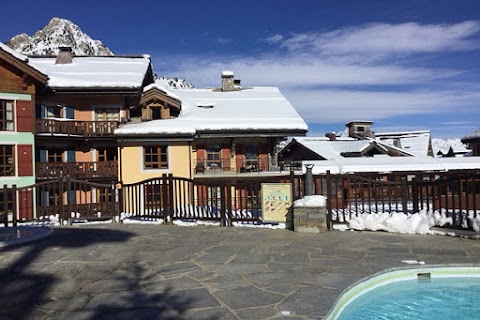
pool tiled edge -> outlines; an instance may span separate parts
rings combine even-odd
[[[380,286],[393,282],[405,280],[412,280],[417,278],[418,273],[430,272],[434,278],[449,277],[461,274],[462,276],[475,277],[480,277],[480,265],[476,264],[471,264],[469,265],[428,265],[412,268],[398,268],[388,269],[373,275],[353,284],[346,289],[342,293],[339,297],[326,318],[326,320],[335,320],[347,305],[358,297]]]

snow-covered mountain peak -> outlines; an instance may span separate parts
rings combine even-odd
[[[53,18],[45,27],[37,31],[32,37],[24,33],[13,37],[9,43],[15,50],[27,55],[56,55],[59,47],[71,47],[73,51],[76,55],[113,55],[113,52],[104,45],[101,41],[93,39],[83,32],[79,26],[68,20],[59,18]]]
[[[187,81],[187,80],[179,78],[165,77],[159,77],[157,76],[156,82],[164,86],[165,87],[173,89],[192,89],[195,87]]]

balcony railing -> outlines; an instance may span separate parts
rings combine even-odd
[[[90,137],[112,136],[114,131],[119,125],[119,121],[88,121],[72,120],[64,119],[66,120],[50,119],[37,119],[36,125],[37,133],[61,134],[77,136]]]
[[[235,159],[228,158],[224,159],[209,160],[199,161],[195,162],[195,174],[214,174],[237,173],[247,173],[275,170],[278,168],[273,168],[270,164],[268,159],[262,159],[258,158],[254,159]]]
[[[36,175],[37,179],[49,179],[69,176],[73,178],[106,178],[117,177],[118,173],[118,165],[117,161],[106,161],[102,162],[84,162],[56,163],[36,163]]]

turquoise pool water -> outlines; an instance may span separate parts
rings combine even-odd
[[[339,320],[368,320],[372,319],[387,320],[407,319],[426,320],[469,320],[480,319],[480,277],[443,277],[437,278],[433,277],[427,280],[407,280],[397,281],[381,285],[361,295],[349,303],[337,318]]]

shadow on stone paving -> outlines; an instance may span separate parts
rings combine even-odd
[[[52,313],[45,311],[42,307],[52,303],[52,299],[49,295],[49,289],[61,281],[61,277],[51,273],[36,270],[38,264],[39,269],[43,268],[38,261],[47,250],[58,248],[80,248],[96,244],[121,243],[127,241],[134,233],[116,230],[88,228],[56,228],[49,238],[27,244],[1,248],[0,255],[12,252],[12,260],[7,266],[0,268],[0,319],[34,319],[53,316],[57,318],[70,318],[70,317],[86,319],[178,319],[191,303],[191,299],[182,297],[179,293],[172,293],[170,289],[166,288],[161,292],[150,294],[143,292],[140,287],[142,269],[134,264],[132,274],[125,275],[121,280],[126,291],[113,293],[99,294],[93,297],[89,302],[78,309],[70,308],[66,305],[72,301],[53,301],[57,311]]]

